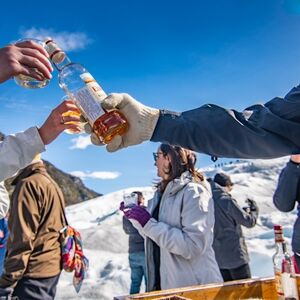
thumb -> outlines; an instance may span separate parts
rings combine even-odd
[[[92,134],[90,136],[91,141],[94,145],[98,146],[102,146],[105,145],[101,142],[96,134],[92,132]]]
[[[122,137],[120,135],[116,135],[113,139],[109,144],[107,144],[106,148],[108,152],[114,152],[122,148],[123,148],[122,143]]]
[[[123,94],[113,93],[109,95],[101,102],[101,104],[104,109],[107,109],[120,108],[120,106],[124,98]]]

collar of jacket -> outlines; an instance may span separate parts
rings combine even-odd
[[[213,181],[210,182],[211,188],[213,193],[215,193],[220,194],[218,195],[225,194],[231,196],[231,195],[226,189],[226,188]]]
[[[34,173],[47,173],[46,168],[43,162],[44,161],[38,161],[29,165],[23,169],[19,171],[19,172],[12,182],[12,183],[10,184],[15,185],[21,180],[28,177]]]
[[[183,172],[180,177],[176,178],[167,184],[164,194],[166,194],[166,192],[170,194],[175,194],[186,186],[186,185],[194,180],[190,172],[188,171]]]

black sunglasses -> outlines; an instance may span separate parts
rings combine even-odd
[[[155,163],[157,161],[159,154],[163,154],[162,155],[164,154],[161,152],[153,152],[153,156]]]

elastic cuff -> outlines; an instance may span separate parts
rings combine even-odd
[[[140,117],[141,115],[139,122],[141,123],[139,124],[142,128],[141,133],[141,138],[143,141],[150,140],[150,139],[152,136],[155,128],[158,121],[159,115],[159,110],[154,108],[146,107],[140,112]]]

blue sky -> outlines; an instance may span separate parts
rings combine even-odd
[[[127,92],[137,99],[150,106],[180,111],[191,109],[206,103],[214,103],[229,108],[242,109],[251,104],[266,101],[276,96],[283,96],[294,86],[300,82],[300,13],[300,0],[294,0],[222,0],[218,1],[182,0],[130,0],[126,0],[81,2],[55,1],[41,7],[40,1],[29,1],[20,6],[13,2],[6,1],[1,4],[0,39],[0,47],[23,37],[36,37],[50,35],[64,47],[72,61],[82,63],[98,81],[106,92]],[[133,186],[149,186],[157,176],[151,153],[157,150],[158,144],[148,142],[113,154],[107,153],[105,149],[89,145],[87,136],[62,134],[55,142],[48,146],[42,157],[48,160],[64,171],[80,174],[87,186],[99,192],[106,193]],[[63,94],[57,83],[57,72],[48,87],[38,90],[26,90],[16,85],[13,80],[0,85],[0,130],[6,134],[21,131],[33,125],[41,125],[53,108],[58,105]],[[211,164],[210,157],[200,154],[198,165],[200,167]]]

